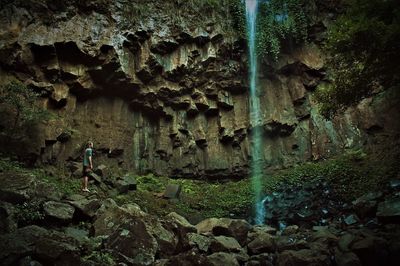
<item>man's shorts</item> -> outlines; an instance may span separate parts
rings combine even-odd
[[[89,178],[89,176],[92,171],[89,166],[83,166],[83,167],[82,175],[84,176],[88,176]]]

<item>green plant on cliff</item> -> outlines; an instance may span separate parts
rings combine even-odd
[[[306,5],[311,5],[313,1],[295,0],[271,0],[269,1],[262,1],[260,4],[260,8],[258,16],[257,29],[257,51],[260,56],[269,56],[276,60],[281,52],[283,42],[301,43],[305,41],[307,36],[307,28],[310,20]]]
[[[397,0],[344,0],[345,12],[337,18],[336,22],[328,28],[325,50],[330,55],[328,63],[332,85],[319,88],[316,92],[315,98],[320,104],[321,113],[326,117],[331,117],[339,111],[358,102],[365,97],[383,88],[388,88],[399,83],[400,63],[400,6]]]
[[[7,134],[15,134],[19,129],[29,127],[38,122],[49,118],[49,112],[38,105],[40,94],[35,92],[29,88],[28,88],[21,82],[14,81],[0,87],[0,103],[2,107],[0,111],[7,120],[11,120],[11,125],[2,129]]]

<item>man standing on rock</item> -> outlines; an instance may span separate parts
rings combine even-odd
[[[85,149],[83,161],[83,176],[82,187],[82,191],[86,192],[90,192],[88,189],[88,181],[90,172],[92,172],[93,168],[92,156],[93,154],[93,142],[89,141],[87,144],[87,148]]]

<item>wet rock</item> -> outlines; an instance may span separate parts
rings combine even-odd
[[[399,223],[400,221],[400,198],[392,198],[394,199],[389,199],[384,201],[384,202],[379,203],[376,215],[378,217],[379,221],[390,223]]]
[[[388,257],[387,243],[384,239],[368,235],[366,237],[353,243],[351,247],[351,251],[355,253],[361,261],[363,265],[371,265],[386,264]]]
[[[74,207],[68,204],[63,203],[59,202],[49,201],[44,203],[43,208],[44,212],[48,218],[64,223],[67,223],[71,221],[73,217],[75,211]]]
[[[235,256],[229,253],[221,252],[217,252],[207,257],[211,265],[215,266],[226,265],[239,266],[239,264]]]

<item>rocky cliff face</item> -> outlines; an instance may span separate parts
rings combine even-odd
[[[42,162],[65,164],[66,160],[77,159],[86,140],[92,139],[97,149],[96,160],[128,167],[138,173],[151,172],[164,175],[194,177],[243,177],[248,173],[250,156],[249,150],[251,126],[249,120],[246,42],[233,32],[230,17],[218,10],[189,10],[185,3],[170,1],[155,3],[151,1],[89,1],[66,4],[61,1],[32,1],[3,2],[0,14],[0,76],[3,84],[14,78],[21,80],[31,89],[44,92],[43,104],[58,116],[40,126],[37,137],[22,151],[40,157]],[[298,162],[324,158],[350,148],[374,145],[377,140],[390,143],[399,131],[398,118],[399,98],[394,91],[379,92],[376,97],[368,99],[331,121],[324,120],[318,113],[311,96],[313,89],[325,83],[324,57],[314,42],[284,53],[277,63],[262,62],[259,78],[259,89],[262,105],[266,168],[286,167]]]

